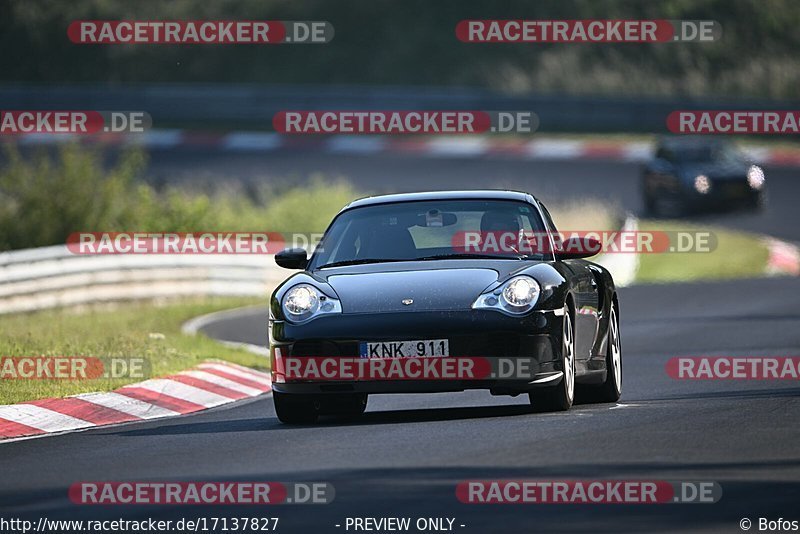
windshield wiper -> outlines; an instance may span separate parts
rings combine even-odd
[[[345,260],[333,262],[319,266],[318,269],[331,267],[335,267],[353,265],[369,264],[374,263],[394,262],[407,261],[414,261],[414,259],[392,259],[365,258],[361,259],[355,259]]]

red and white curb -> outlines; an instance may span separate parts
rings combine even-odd
[[[800,247],[774,238],[766,238],[766,243],[769,253],[766,269],[767,275],[785,275],[800,276]]]
[[[653,144],[646,141],[589,140],[574,140],[541,136],[530,139],[467,135],[416,138],[409,136],[351,135],[340,134],[327,136],[307,135],[285,135],[269,132],[202,132],[183,130],[152,130],[138,134],[119,134],[103,133],[87,136],[64,134],[28,134],[14,138],[21,146],[51,144],[68,141],[79,141],[83,143],[112,146],[141,146],[152,150],[182,148],[210,149],[239,152],[267,152],[292,149],[311,150],[334,154],[412,154],[425,157],[465,158],[492,157],[533,160],[610,160],[632,162],[646,161],[652,156]],[[767,165],[800,166],[800,148],[745,147],[745,151],[756,162]]]
[[[87,429],[96,427],[182,415],[199,411],[271,392],[270,374],[227,362],[210,360],[188,370],[169,376],[127,385],[111,392],[81,394],[63,398],[44,399],[10,405],[0,405],[0,443],[11,440]]]

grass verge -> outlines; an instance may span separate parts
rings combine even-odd
[[[181,334],[181,324],[191,318],[215,311],[259,303],[260,299],[230,298],[210,298],[194,301],[182,301],[156,305],[152,302],[129,303],[95,306],[80,310],[61,309],[7,316],[0,319],[0,356],[86,356],[109,357],[141,357],[148,360],[152,377],[161,376],[178,372],[210,358],[220,359],[251,367],[264,369],[268,368],[268,360],[244,350],[226,347],[203,335],[192,336]],[[67,396],[80,393],[111,390],[142,379],[48,380],[0,379],[0,405],[43,398]]]
[[[760,236],[716,227],[698,226],[675,221],[661,221],[641,220],[639,227],[639,231],[656,231],[675,232],[679,231],[698,232],[712,232],[716,239],[716,248],[710,252],[693,252],[687,253],[671,252],[660,254],[640,254],[636,283],[650,283],[743,278],[764,276],[769,253]]]

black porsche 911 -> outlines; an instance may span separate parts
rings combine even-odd
[[[660,217],[677,217],[687,214],[735,208],[761,209],[765,203],[765,175],[760,167],[749,162],[730,140],[711,137],[686,136],[682,137],[664,137],[658,143],[654,158],[645,165],[642,174],[642,192],[646,213]]]
[[[583,259],[596,253],[597,242],[585,236],[560,241],[551,217],[542,203],[528,193],[508,191],[453,191],[385,195],[361,199],[348,204],[334,219],[310,259],[304,249],[287,249],[275,255],[278,266],[299,270],[280,285],[271,296],[269,324],[274,403],[278,418],[285,423],[313,422],[321,415],[357,416],[364,412],[369,393],[443,392],[485,389],[496,395],[528,394],[534,411],[568,411],[578,393],[597,402],[616,402],[621,392],[621,355],[618,300],[611,274],[602,267]],[[291,374],[292,363],[309,364],[303,369],[319,371],[321,358],[329,363],[389,363],[422,369],[422,360],[433,375],[394,376]],[[435,375],[458,359],[494,366],[496,362],[524,362],[525,374]],[[500,232],[504,247],[463,247],[463,236],[474,234],[480,242]],[[538,247],[522,247],[523,235],[543,236]]]

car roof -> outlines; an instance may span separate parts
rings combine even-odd
[[[536,204],[536,199],[528,193],[509,190],[462,190],[460,191],[433,191],[380,195],[367,197],[355,200],[344,207],[341,211],[367,206],[393,203],[432,200],[513,200]]]

